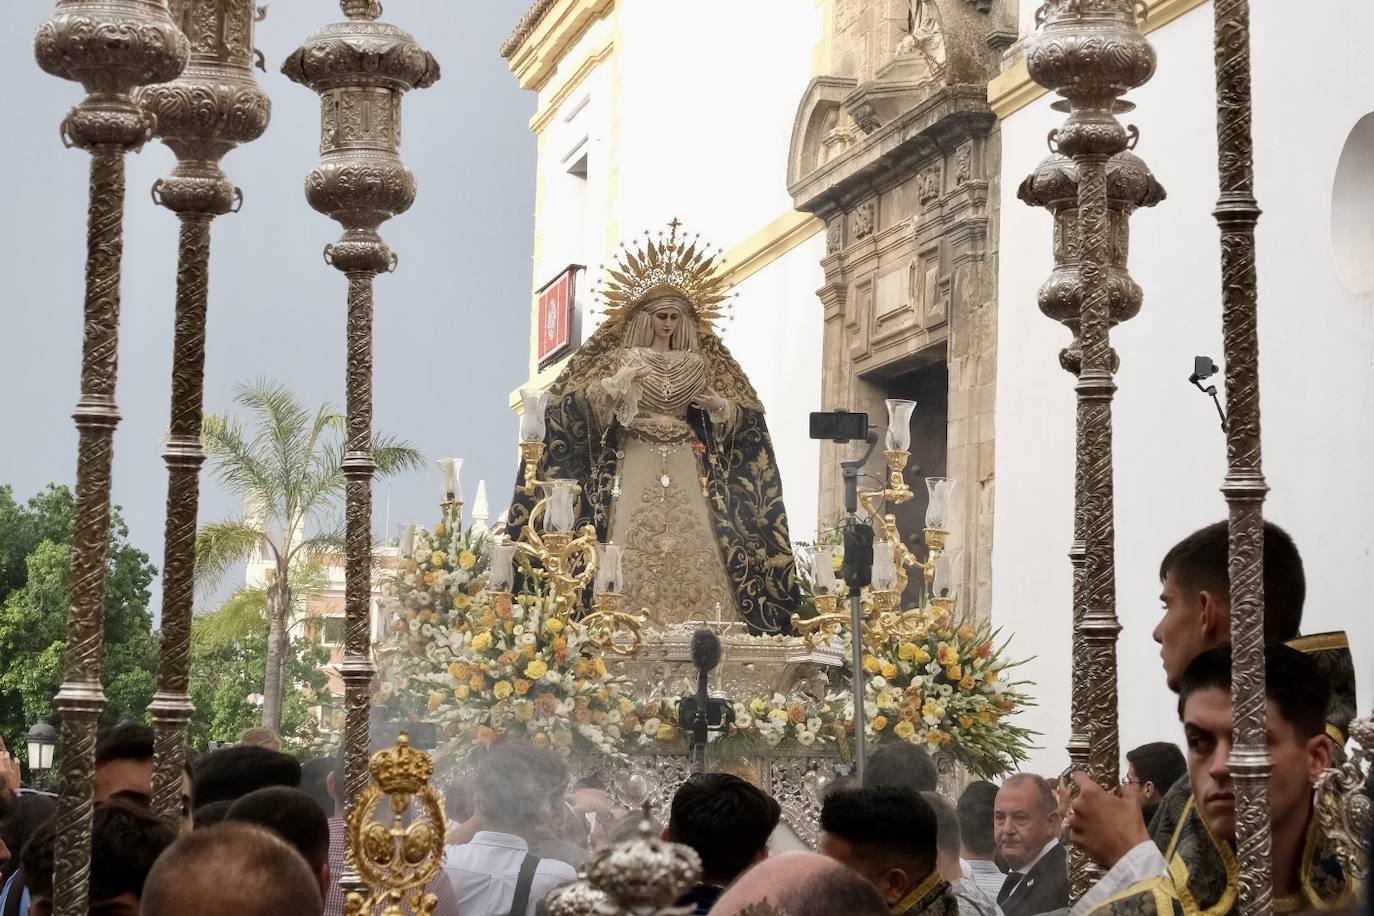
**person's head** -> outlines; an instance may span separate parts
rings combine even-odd
[[[824,801],[820,817],[821,837],[817,848],[819,852],[855,870],[872,883],[889,906],[896,905],[922,885],[937,868],[937,824],[936,813],[919,793],[908,787],[884,786],[875,788],[839,791],[828,796]]]
[[[444,791],[444,803],[446,815],[451,826],[456,826],[470,820],[476,812],[474,787],[471,778],[461,777],[454,780]]]
[[[229,822],[182,837],[163,854],[150,873],[144,889],[142,916],[283,916],[320,916],[324,903],[315,877],[298,851],[271,831],[248,823]]]
[[[234,800],[225,799],[197,807],[194,813],[194,829],[205,829],[216,825],[224,821],[230,809],[234,805]]]
[[[522,834],[530,829],[547,809],[548,800],[540,780],[540,769],[531,759],[528,746],[504,744],[495,747],[483,755],[477,766],[475,780],[476,806],[485,829],[512,834]]]
[[[138,916],[146,880],[156,860],[176,839],[175,831],[147,811],[127,801],[116,799],[96,805],[92,823],[89,891],[91,916]],[[55,822],[51,818],[34,835],[24,849],[23,863],[31,896],[30,916],[50,916],[52,909],[53,875],[56,834]]]
[[[317,802],[301,790],[283,787],[271,787],[254,791],[235,801],[225,817],[225,822],[244,822],[258,825],[272,831],[289,843],[300,853],[317,877],[321,896],[327,895],[331,877],[328,859],[330,835],[328,821]]]
[[[745,872],[720,898],[711,910],[712,916],[737,916],[749,912],[770,912],[765,905],[784,916],[887,916],[891,911],[874,886],[861,875],[833,859],[815,853],[794,851],[772,857]]]
[[[195,774],[195,796],[198,804],[203,805],[220,801],[233,801],[257,789],[275,786],[298,787],[301,780],[301,765],[295,758],[283,753],[249,745],[241,745],[211,751],[199,760]]]
[[[254,727],[246,730],[241,734],[239,742],[240,746],[253,746],[265,748],[272,751],[280,751],[282,746],[281,738],[276,732],[269,728],[263,727]]]
[[[1132,794],[1139,797],[1148,822],[1150,814],[1157,808],[1163,797],[1178,779],[1187,773],[1187,764],[1177,745],[1167,742],[1153,742],[1133,749],[1126,754],[1128,766],[1122,788],[1123,794]]]
[[[332,756],[305,760],[301,765],[301,779],[299,788],[315,801],[327,818],[334,816],[336,805],[333,797],[329,791],[329,776],[336,769],[337,761]]]
[[[1161,648],[1161,656],[1169,687],[1177,691],[1179,679],[1191,660],[1203,651],[1230,641],[1230,605],[1228,523],[1220,522],[1194,532],[1169,550],[1160,565],[1161,596],[1164,612],[1152,635]],[[1266,641],[1283,642],[1296,638],[1300,628],[1306,589],[1302,560],[1292,538],[1275,524],[1264,522],[1263,575]]]
[[[670,288],[664,288],[635,309],[628,321],[622,339],[627,346],[638,347],[653,347],[657,349],[688,350],[697,348],[698,340],[689,305],[681,293]]]
[[[933,760],[924,749],[906,742],[883,744],[868,758],[864,772],[863,787],[900,786],[910,788],[919,793],[937,790],[937,771]]]
[[[702,880],[709,884],[728,885],[749,867],[767,856],[767,843],[780,819],[781,809],[777,801],[745,780],[729,774],[716,772],[694,775],[679,786],[672,800],[667,835],[670,840],[693,848],[702,859]]]
[[[150,726],[134,722],[123,722],[104,731],[97,739],[93,788],[93,801],[98,802],[114,799],[122,799],[142,808],[152,809],[154,762],[154,731]],[[190,831],[195,797],[189,761],[183,768],[181,780],[181,806],[182,832]]]
[[[1020,773],[1008,778],[997,792],[993,812],[994,834],[997,856],[1012,870],[1022,869],[1030,865],[1047,845],[1060,835],[1061,820],[1054,791],[1046,780],[1034,774]]]
[[[957,809],[962,843],[962,857],[966,859],[991,860],[995,853],[994,824],[994,809],[998,788],[993,784],[983,779],[969,784],[959,798]]]
[[[0,879],[7,880],[19,866],[19,859],[26,844],[39,828],[55,814],[57,806],[56,797],[48,794],[25,792],[12,797],[0,791],[0,859],[8,852],[9,861],[0,868]],[[9,814],[5,814],[6,798],[12,799]]]
[[[550,817],[559,816],[565,807],[565,802],[570,776],[567,765],[557,752],[548,748],[541,749],[526,745],[521,750],[535,771],[546,800],[547,810]]]
[[[922,796],[935,814],[937,825],[937,867],[943,879],[952,881],[959,880],[962,876],[961,856],[962,842],[960,823],[954,805],[936,792],[923,792]]]
[[[683,318],[682,307],[673,299],[664,299],[650,305],[651,319],[655,343],[666,346],[670,346],[678,325]]]
[[[1276,833],[1306,823],[1311,812],[1312,788],[1317,778],[1331,763],[1332,747],[1324,729],[1331,688],[1315,662],[1301,652],[1280,644],[1269,644],[1265,650],[1268,752],[1272,760],[1268,804]],[[1189,776],[1198,809],[1211,832],[1218,837],[1234,841],[1235,827],[1234,785],[1228,763],[1232,746],[1232,653],[1229,645],[1202,652],[1186,669],[1179,684],[1179,715],[1184,728]]]

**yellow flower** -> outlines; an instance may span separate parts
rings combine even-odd
[[[672,725],[668,723],[661,723],[656,736],[658,740],[666,742],[671,741],[676,737],[676,728]]]
[[[895,698],[892,692],[887,689],[883,689],[878,694],[876,698],[876,702],[879,709],[887,709],[893,706]]]
[[[951,682],[957,682],[961,680],[963,676],[963,671],[961,666],[956,664],[956,665],[949,667],[946,671],[946,675]]]
[[[943,719],[945,712],[944,708],[938,704],[934,698],[928,698],[923,705],[922,710],[923,715],[939,720]]]
[[[960,657],[957,649],[945,642],[939,642],[937,650],[937,658],[940,664],[945,667],[949,667],[959,663]]]
[[[533,659],[525,668],[524,672],[527,677],[536,680],[544,676],[548,671],[548,666],[542,659]]]
[[[898,655],[900,659],[908,661],[914,661],[919,650],[915,644],[907,642],[899,645]]]
[[[921,665],[927,664],[931,659],[930,654],[920,647],[917,647],[913,660],[916,664]]]
[[[875,731],[881,731],[885,729],[888,723],[888,719],[884,716],[880,715],[873,720],[873,726]]]
[[[519,701],[514,706],[514,714],[517,720],[524,722],[528,722],[532,719],[534,710],[533,704],[527,701]]]
[[[489,611],[483,614],[482,614],[478,621],[479,625],[485,628],[490,628],[496,625],[497,619],[496,615],[493,612]]]
[[[898,670],[897,666],[891,663],[882,664],[881,672],[882,676],[890,681],[898,675]]]
[[[463,679],[468,676],[468,667],[465,663],[454,661],[448,667],[448,671],[454,678]]]
[[[586,709],[590,706],[591,698],[585,695],[576,697],[574,702],[576,709]]]
[[[990,724],[996,720],[996,715],[994,711],[988,707],[979,711],[978,718],[981,723]]]
[[[750,703],[750,711],[756,715],[760,715],[764,714],[767,708],[766,702],[761,698],[755,697]]]
[[[464,569],[471,569],[476,563],[476,556],[471,552],[467,550],[462,550],[458,559],[458,565]]]
[[[436,525],[434,531],[434,536],[441,538],[445,536],[446,532],[446,528],[445,524],[441,522]]]
[[[537,733],[531,738],[531,742],[534,747],[541,749],[549,747],[549,740],[547,735],[543,733]]]
[[[607,675],[607,668],[604,658],[600,657],[594,657],[591,665],[593,677],[602,678]]]
[[[532,682],[523,678],[519,678],[514,683],[514,690],[516,694],[522,696],[528,693],[532,686]]]
[[[454,689],[454,694],[456,699],[460,701],[466,701],[470,695],[470,688],[467,684],[463,684]]]
[[[432,712],[438,709],[443,702],[443,694],[438,691],[433,691],[429,693],[427,705],[429,710]]]
[[[910,741],[915,736],[916,730],[912,722],[905,719],[897,723],[894,729],[895,734],[904,740]]]
[[[469,686],[472,691],[481,691],[485,686],[485,674],[478,672],[470,677],[469,682]]]
[[[633,701],[627,698],[622,697],[619,702],[619,709],[622,714],[628,714],[634,712],[635,705]]]
[[[985,684],[992,684],[997,683],[999,679],[999,675],[998,671],[994,669],[995,670],[988,670],[985,674],[984,680]]]
[[[423,579],[424,585],[427,587],[434,585],[435,577],[433,572],[424,573]]]
[[[556,747],[563,748],[569,748],[572,744],[572,733],[568,730],[560,730],[553,735],[553,743]]]
[[[443,566],[448,558],[444,551],[435,551],[431,554],[430,561],[432,566]]]
[[[484,651],[491,647],[492,641],[491,633],[486,630],[475,635],[471,644],[473,649],[477,651]]]
[[[832,556],[832,565],[833,571],[838,572],[841,570],[843,563],[842,555],[836,554]]]
[[[966,692],[970,692],[974,690],[976,686],[976,682],[973,676],[969,674],[966,674],[960,681],[959,685],[960,689]]]
[[[961,728],[966,729],[971,728],[974,723],[974,719],[972,717],[965,715],[959,716],[959,724]]]
[[[782,709],[773,709],[768,712],[768,718],[780,721],[787,721],[788,717],[787,711]]]
[[[471,596],[464,592],[454,596],[452,600],[453,608],[460,610],[466,609],[471,606],[472,600]]]
[[[976,638],[977,634],[973,627],[966,624],[959,628],[958,633],[959,637],[967,641],[972,641]]]
[[[547,632],[552,633],[559,633],[565,627],[562,621],[555,617],[551,617],[545,621],[544,627]]]
[[[513,686],[508,680],[499,680],[493,686],[493,695],[499,700],[509,697],[513,691]]]
[[[880,674],[882,667],[882,663],[876,658],[872,656],[865,656],[863,662],[864,669],[870,674]]]

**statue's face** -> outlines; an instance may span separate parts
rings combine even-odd
[[[650,304],[650,320],[653,333],[654,343],[670,344],[673,336],[683,316],[683,305],[680,300],[669,298]]]

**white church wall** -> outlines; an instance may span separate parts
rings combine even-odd
[[[1257,195],[1264,212],[1258,234],[1263,431],[1266,475],[1272,488],[1265,515],[1290,530],[1304,553],[1308,584],[1304,632],[1347,629],[1355,655],[1361,712],[1369,712],[1374,685],[1374,625],[1368,607],[1374,584],[1374,488],[1365,469],[1374,434],[1369,407],[1374,388],[1370,312],[1374,297],[1348,292],[1335,269],[1331,237],[1332,182],[1346,136],[1374,104],[1374,62],[1360,51],[1359,37],[1374,27],[1374,6],[1343,2],[1342,29],[1333,32],[1326,17],[1298,17],[1278,4],[1252,7]],[[1227,514],[1219,487],[1225,471],[1224,440],[1212,405],[1186,382],[1195,354],[1222,358],[1218,233],[1211,213],[1217,196],[1211,5],[1207,4],[1150,35],[1161,59],[1156,77],[1130,97],[1140,108],[1124,118],[1142,129],[1138,150],[1168,191],[1169,200],[1132,218],[1131,271],[1146,291],[1142,313],[1112,334],[1122,362],[1114,411],[1121,742],[1123,751],[1150,740],[1182,741],[1151,633],[1159,615],[1158,562],[1176,539]],[[993,620],[1014,633],[1013,652],[1036,658],[1023,669],[1040,703],[1020,720],[1044,733],[1027,769],[1056,773],[1067,761],[1069,692],[1070,568],[1065,555],[1071,538],[1074,400],[1071,378],[1057,364],[1057,351],[1069,340],[1066,329],[1037,312],[1036,291],[1051,269],[1050,216],[1015,199],[1017,184],[1045,154],[1045,135],[1063,121],[1046,96],[1004,120],[997,416],[997,498],[994,545]]]
[[[813,237],[738,286],[739,298],[732,311],[734,319],[726,323],[723,339],[751,379],[764,405],[777,456],[789,517],[792,540],[813,541],[817,526],[818,473],[836,472],[819,469],[819,444],[809,439],[809,412],[822,409],[820,365],[822,357],[821,306],[814,293],[824,280],[819,262],[824,253],[824,237]]]

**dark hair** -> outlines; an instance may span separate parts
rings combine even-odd
[[[18,869],[23,849],[39,828],[55,814],[58,802],[54,796],[23,791],[14,798],[13,808],[7,817],[0,811],[0,839],[10,851],[11,858],[0,870],[0,880],[6,880]],[[0,791],[0,805],[4,805],[4,799],[10,796]]]
[[[767,843],[780,820],[781,810],[777,801],[747,781],[727,773],[714,772],[694,775],[679,786],[671,801],[668,834],[673,841],[693,848],[701,858],[704,879],[711,883],[728,884],[748,868]]]
[[[295,758],[283,753],[256,746],[234,746],[213,751],[201,758],[196,767],[195,776],[195,796],[199,805],[226,800],[233,801],[257,789],[275,786],[299,787],[301,779],[301,765]]]
[[[234,800],[221,800],[194,808],[193,819],[194,829],[198,830],[214,826],[224,821],[230,809],[234,804]]]
[[[468,777],[457,777],[444,791],[444,800],[445,812],[451,823],[462,823],[468,821],[476,812],[475,791],[472,779]]]
[[[302,763],[300,789],[313,799],[327,818],[334,816],[336,809],[335,800],[328,790],[328,777],[337,768],[338,760],[330,756],[308,760]]]
[[[1187,764],[1182,752],[1177,745],[1169,742],[1153,742],[1133,749],[1126,754],[1127,759],[1134,767],[1137,776],[1142,783],[1148,782],[1154,785],[1159,795],[1166,793],[1187,771]]]
[[[302,916],[318,916],[323,908],[318,881],[301,855],[279,836],[258,826],[232,821],[182,837],[165,852],[149,874],[141,908],[142,916],[181,916],[193,912],[200,916],[271,916],[287,913]]]
[[[1002,783],[1004,789],[1014,784],[1028,782],[1032,784],[1037,791],[1038,800],[1044,813],[1054,812],[1058,810],[1058,800],[1055,793],[1055,783],[1034,773],[1019,772],[1011,775]]]
[[[783,891],[777,902],[784,912],[792,916],[833,916],[841,913],[847,916],[886,916],[891,912],[874,885],[856,871],[842,866],[823,870]]]
[[[547,808],[547,798],[540,780],[540,770],[529,754],[530,746],[511,743],[498,745],[483,755],[477,765],[475,779],[476,806],[490,829],[519,832],[531,828]]]
[[[1300,554],[1292,538],[1278,526],[1267,520],[1264,524],[1263,581],[1265,613],[1265,639],[1272,642],[1284,642],[1297,637],[1301,625],[1306,588],[1305,576]],[[1160,565],[1161,583],[1171,571],[1179,587],[1195,592],[1205,590],[1230,603],[1228,523],[1224,521],[1202,528],[1185,538],[1168,551]]]
[[[141,897],[148,876],[155,861],[176,840],[176,833],[171,827],[141,808],[123,801],[115,800],[96,804],[93,817],[90,863],[90,896],[92,900],[106,900],[128,892]],[[29,887],[34,894],[51,895],[52,888],[56,832],[55,819],[50,819],[38,829],[25,847],[22,861]]]
[[[1316,663],[1304,653],[1282,644],[1268,644],[1265,648],[1266,697],[1278,710],[1281,716],[1293,726],[1300,739],[1305,741],[1325,732],[1330,695],[1329,682]],[[1182,721],[1187,698],[1199,690],[1215,688],[1229,693],[1232,686],[1232,647],[1228,644],[1207,650],[1195,658],[1182,675],[1179,688],[1178,713]]]
[[[328,862],[330,833],[328,821],[314,799],[301,790],[284,787],[271,787],[254,791],[236,800],[223,820],[248,822],[267,828],[286,840],[300,853],[314,871],[319,872]]]
[[[122,722],[104,731],[98,738],[95,751],[95,766],[98,767],[110,761],[121,760],[146,761],[154,759],[154,731],[150,726],[135,722]]]
[[[933,791],[937,790],[937,773],[935,765],[929,754],[924,749],[903,742],[883,745],[873,752],[866,763],[863,781],[863,788],[874,788],[882,786],[903,786],[918,792]]]
[[[909,871],[918,882],[935,868],[938,824],[936,814],[918,792],[902,786],[882,786],[875,788],[836,791],[825,799],[820,816],[820,826],[823,831],[844,839],[862,850],[875,852],[879,849],[889,851],[913,864]]]
[[[991,858],[995,854],[994,813],[997,786],[985,780],[980,780],[969,784],[958,799],[957,812],[960,825],[962,845],[977,855]]]
[[[920,794],[931,808],[935,815],[937,823],[937,846],[940,852],[957,859],[960,855],[962,843],[960,824],[955,808],[950,802],[936,792],[925,792]]]

